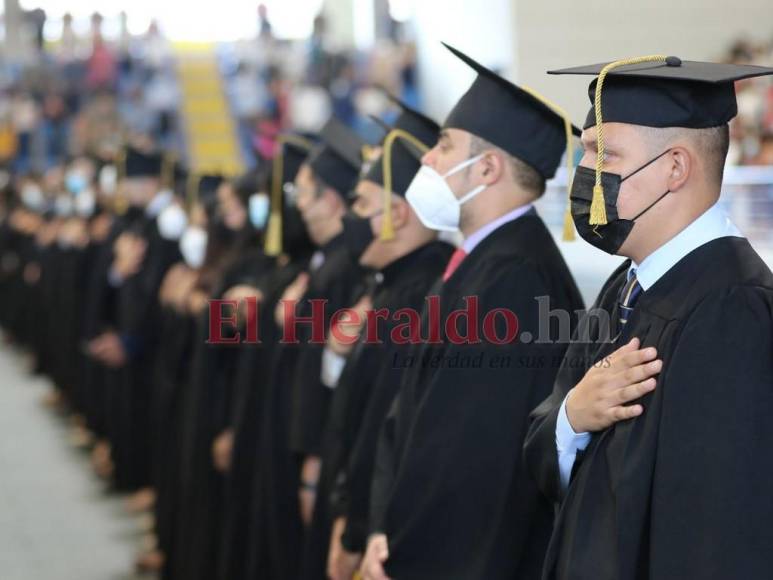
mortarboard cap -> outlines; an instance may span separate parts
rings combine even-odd
[[[691,61],[683,61],[679,57],[655,55],[652,60],[630,64],[620,64],[608,69],[603,86],[602,115],[605,122],[616,122],[660,128],[668,127],[701,128],[717,127],[725,124],[737,114],[734,82],[742,79],[773,74],[773,68],[759,66]],[[566,74],[599,76],[605,68],[616,63],[612,62],[549,71],[549,74]],[[596,125],[595,108],[591,108],[583,128]],[[595,101],[598,79],[594,79],[589,86],[589,95],[592,105]]]
[[[284,134],[277,137],[277,150],[272,162],[271,179],[271,196],[269,221],[267,226],[264,247],[265,253],[270,256],[277,256],[282,253],[285,245],[283,241],[286,237],[283,217],[284,213],[284,194],[285,188],[289,183],[293,182],[300,167],[309,155],[309,151],[315,146],[316,135]]]
[[[206,207],[214,206],[216,203],[216,193],[219,186],[224,181],[224,177],[219,174],[201,174],[189,173],[188,177],[187,192],[187,204],[190,209],[197,203],[199,203]]]
[[[310,153],[308,162],[316,177],[344,196],[352,189],[358,178],[361,165],[363,148],[366,144],[351,129],[335,118],[331,118],[323,128],[320,134],[321,142]]]
[[[444,43],[451,52],[477,72],[478,76],[450,113],[444,127],[464,130],[493,144],[532,167],[545,179],[552,178],[560,162],[567,144],[564,120],[556,111],[532,93],[513,84],[454,48]],[[579,136],[580,130],[572,125],[572,133]]]
[[[421,148],[404,138],[400,139],[399,134],[393,142],[391,153],[391,191],[403,197],[413,178],[420,168],[422,155],[437,142],[440,127],[435,121],[411,108],[393,96],[388,96],[400,109],[400,114],[391,126],[385,125],[388,134],[397,129],[412,136],[425,146]],[[383,151],[381,157],[373,163],[370,169],[362,178],[383,186],[385,185],[384,174]]]
[[[391,209],[393,192],[403,197],[420,167],[423,154],[433,146],[437,140],[440,128],[434,121],[411,108],[390,94],[390,99],[402,110],[382,143],[382,154],[372,165],[363,178],[381,185],[384,190],[384,217],[382,225],[381,240],[391,240],[394,236]]]
[[[124,165],[124,177],[130,178],[135,177],[149,177],[160,176],[162,167],[162,157],[160,154],[140,151],[132,147],[128,147],[125,152]]]

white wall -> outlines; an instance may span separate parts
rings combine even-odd
[[[424,100],[423,109],[441,123],[461,95],[466,91],[475,76],[471,69],[446,50],[439,42],[444,41],[471,56],[485,65],[504,72],[511,78],[517,73],[513,41],[513,18],[511,12],[511,0],[417,0],[414,20],[418,48],[420,81],[422,85]]]
[[[748,36],[756,40],[773,40],[773,0],[648,0],[644,2],[627,0],[512,0],[515,6],[513,13],[515,52],[520,74],[519,81],[530,85],[561,103],[572,113],[576,122],[583,122],[590,105],[586,91],[589,78],[547,76],[544,71],[554,68],[608,61],[633,56],[658,53],[674,55],[686,60],[714,60],[722,57],[730,45],[740,36]]]
[[[745,35],[757,40],[773,40],[773,0],[562,0],[416,0],[416,24],[421,78],[425,96],[425,110],[441,120],[468,85],[473,76],[439,45],[439,40],[446,40],[488,65],[504,70],[508,78],[532,86],[568,109],[579,124],[583,121],[589,106],[586,90],[589,79],[547,76],[545,70],[652,53],[673,54],[687,60],[709,60],[719,58],[736,38]]]

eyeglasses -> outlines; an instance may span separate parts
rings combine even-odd
[[[286,202],[290,205],[296,205],[299,197],[304,196],[310,196],[316,199],[322,195],[323,189],[321,186],[317,185],[313,188],[305,188],[296,186],[293,182],[288,182],[283,186],[283,190]]]

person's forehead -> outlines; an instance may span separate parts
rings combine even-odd
[[[628,144],[639,142],[635,140],[638,134],[635,126],[628,123],[603,123],[603,135],[605,143]],[[594,126],[582,130],[581,140],[584,147],[591,146],[595,148],[597,143],[597,128]]]
[[[445,135],[449,139],[456,143],[463,142],[468,142],[471,137],[470,133],[461,129],[451,128],[444,128],[440,135]]]

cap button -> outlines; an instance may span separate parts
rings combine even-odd
[[[682,61],[679,57],[673,56],[668,56],[665,61],[666,65],[670,67],[679,67],[682,65]]]

